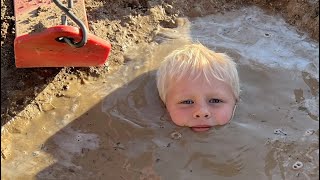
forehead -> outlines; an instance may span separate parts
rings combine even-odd
[[[192,92],[192,93],[196,93],[200,91],[203,92],[210,93],[214,93],[225,94],[232,93],[232,90],[230,86],[225,82],[216,78],[213,78],[207,79],[203,77],[193,78],[186,77],[170,82],[170,87],[169,85],[168,93],[173,93],[184,94]]]

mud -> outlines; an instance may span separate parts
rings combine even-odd
[[[319,39],[319,2],[314,0],[302,1],[242,1],[238,0],[230,1],[196,1],[162,1],[113,1],[109,2],[99,1],[86,1],[86,8],[90,32],[102,38],[110,41],[113,46],[107,65],[99,68],[95,67],[87,68],[50,68],[18,69],[14,67],[13,41],[15,36],[15,21],[12,0],[2,0],[1,13],[1,55],[2,59],[1,64],[1,125],[5,124],[13,118],[29,104],[35,104],[34,99],[50,82],[56,85],[58,89],[64,85],[64,79],[74,75],[78,78],[82,78],[102,76],[108,74],[108,69],[124,64],[123,52],[129,47],[138,45],[144,42],[151,42],[154,37],[154,32],[159,26],[172,28],[177,26],[175,22],[177,17],[189,16],[190,17],[202,16],[219,12],[229,11],[243,6],[254,5],[261,7],[271,14],[281,14],[289,24],[294,25],[302,31],[307,33],[310,37],[318,41]],[[52,26],[57,25],[52,22]],[[55,96],[59,92],[54,92]]]
[[[86,1],[86,5],[90,31],[112,43],[113,49],[107,65],[99,68],[64,68],[14,69],[12,43],[14,38],[11,2],[5,1],[2,7],[2,51],[1,83],[2,99],[2,130],[1,143],[2,179],[91,179],[107,178],[114,179],[251,179],[317,179],[319,175],[318,169],[319,149],[319,122],[319,99],[318,24],[318,1],[252,1],[213,2],[139,1],[122,1],[118,2]],[[207,133],[197,134],[185,128],[179,128],[173,125],[158,97],[154,81],[154,73],[159,63],[167,53],[186,43],[188,39],[200,41],[212,49],[225,52],[232,56],[238,62],[242,89],[241,102],[234,119],[228,126],[218,127]],[[171,134],[181,134],[179,139]],[[188,19],[178,19],[182,16]]]

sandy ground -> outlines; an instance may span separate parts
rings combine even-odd
[[[264,9],[269,13],[282,15],[288,23],[297,27],[302,32],[306,32],[315,41],[319,42],[319,1],[300,1],[296,0],[286,1],[261,1],[257,0],[245,1],[241,0],[225,1],[142,1],[137,0],[127,1],[98,1],[90,0],[86,1],[86,8],[89,27],[90,32],[112,43],[112,50],[107,64],[102,67],[78,68],[50,68],[16,69],[14,63],[13,41],[15,36],[13,6],[13,2],[9,0],[2,0],[1,13],[2,24],[1,29],[1,118],[2,130],[10,133],[17,134],[21,133],[23,128],[28,124],[30,119],[36,119],[42,112],[46,112],[55,108],[52,104],[63,106],[64,101],[60,102],[49,102],[54,97],[73,98],[77,93],[75,89],[90,88],[91,82],[99,82],[103,84],[108,75],[124,67],[132,59],[127,51],[132,47],[142,47],[148,44],[157,43],[156,34],[158,35],[162,28],[175,28],[181,25],[181,21],[177,20],[178,17],[197,17],[229,11],[245,6],[255,5]],[[2,160],[9,160],[8,151],[11,139],[2,139],[9,136],[2,136],[1,140],[2,144],[1,153]],[[65,132],[57,134],[50,142],[67,138],[66,134],[78,134],[65,127]],[[99,121],[92,126],[80,121],[71,127],[80,129],[84,124],[93,129],[99,127]],[[89,151],[95,147],[95,142],[91,142],[78,151]],[[31,126],[32,128],[22,132],[35,131],[47,122],[42,122],[37,125]],[[123,162],[121,155],[116,152],[111,152],[110,159],[119,159]],[[147,168],[145,179],[158,179]],[[49,177],[47,173],[52,171],[52,169],[39,175],[43,177]],[[90,154],[91,160],[99,162],[94,154]],[[89,113],[94,115],[97,109],[93,108]],[[94,135],[89,135],[88,139],[95,140]],[[116,143],[116,148],[122,149],[121,144]],[[52,167],[59,169],[53,172],[59,173],[61,167]],[[73,88],[74,82],[81,82]],[[101,156],[104,156],[104,151],[99,151]],[[79,133],[76,137],[80,138],[83,134]],[[17,119],[24,119],[21,124]],[[79,171],[71,168],[70,172]],[[93,98],[92,103],[99,100]],[[73,89],[69,93],[68,88]],[[135,135],[140,136],[138,131]],[[51,143],[45,144],[50,147]],[[289,144],[286,149],[290,150]],[[128,169],[131,164],[127,163]],[[42,119],[51,118],[48,116]],[[138,79],[137,83],[142,83]],[[70,104],[70,108],[75,107]],[[50,150],[53,155],[54,150]]]

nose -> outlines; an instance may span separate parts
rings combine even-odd
[[[195,112],[194,110],[193,117],[193,118],[197,119],[198,118],[210,118],[211,116],[211,114],[207,106],[201,106],[197,108]]]

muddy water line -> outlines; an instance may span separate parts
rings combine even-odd
[[[318,70],[319,45],[306,37],[303,33],[297,33],[294,28],[285,24],[281,18],[267,15],[257,8],[246,8],[241,10],[199,18],[189,19],[190,23],[182,20],[181,26],[174,30],[163,28],[159,29],[156,41],[166,43],[146,45],[129,50],[126,56],[127,64],[103,80],[89,81],[84,85],[71,80],[69,89],[63,97],[52,99],[51,103],[55,108],[42,113],[27,123],[17,121],[11,124],[15,128],[1,137],[7,147],[2,150],[7,159],[2,159],[3,178],[10,179],[38,178],[43,179],[58,178],[73,179],[97,179],[101,178],[126,179],[288,179],[306,176],[315,180],[319,175],[319,150],[318,146],[319,132],[319,102]],[[215,128],[207,133],[195,133],[186,128],[177,127],[171,123],[167,113],[157,94],[155,83],[155,71],[164,56],[176,48],[185,44],[187,38],[199,41],[216,51],[225,52],[234,58],[238,64],[241,83],[241,96],[240,105],[232,122],[225,126]],[[302,162],[304,167],[294,169],[293,165],[298,161]],[[182,36],[187,32],[191,34],[187,37]]]

